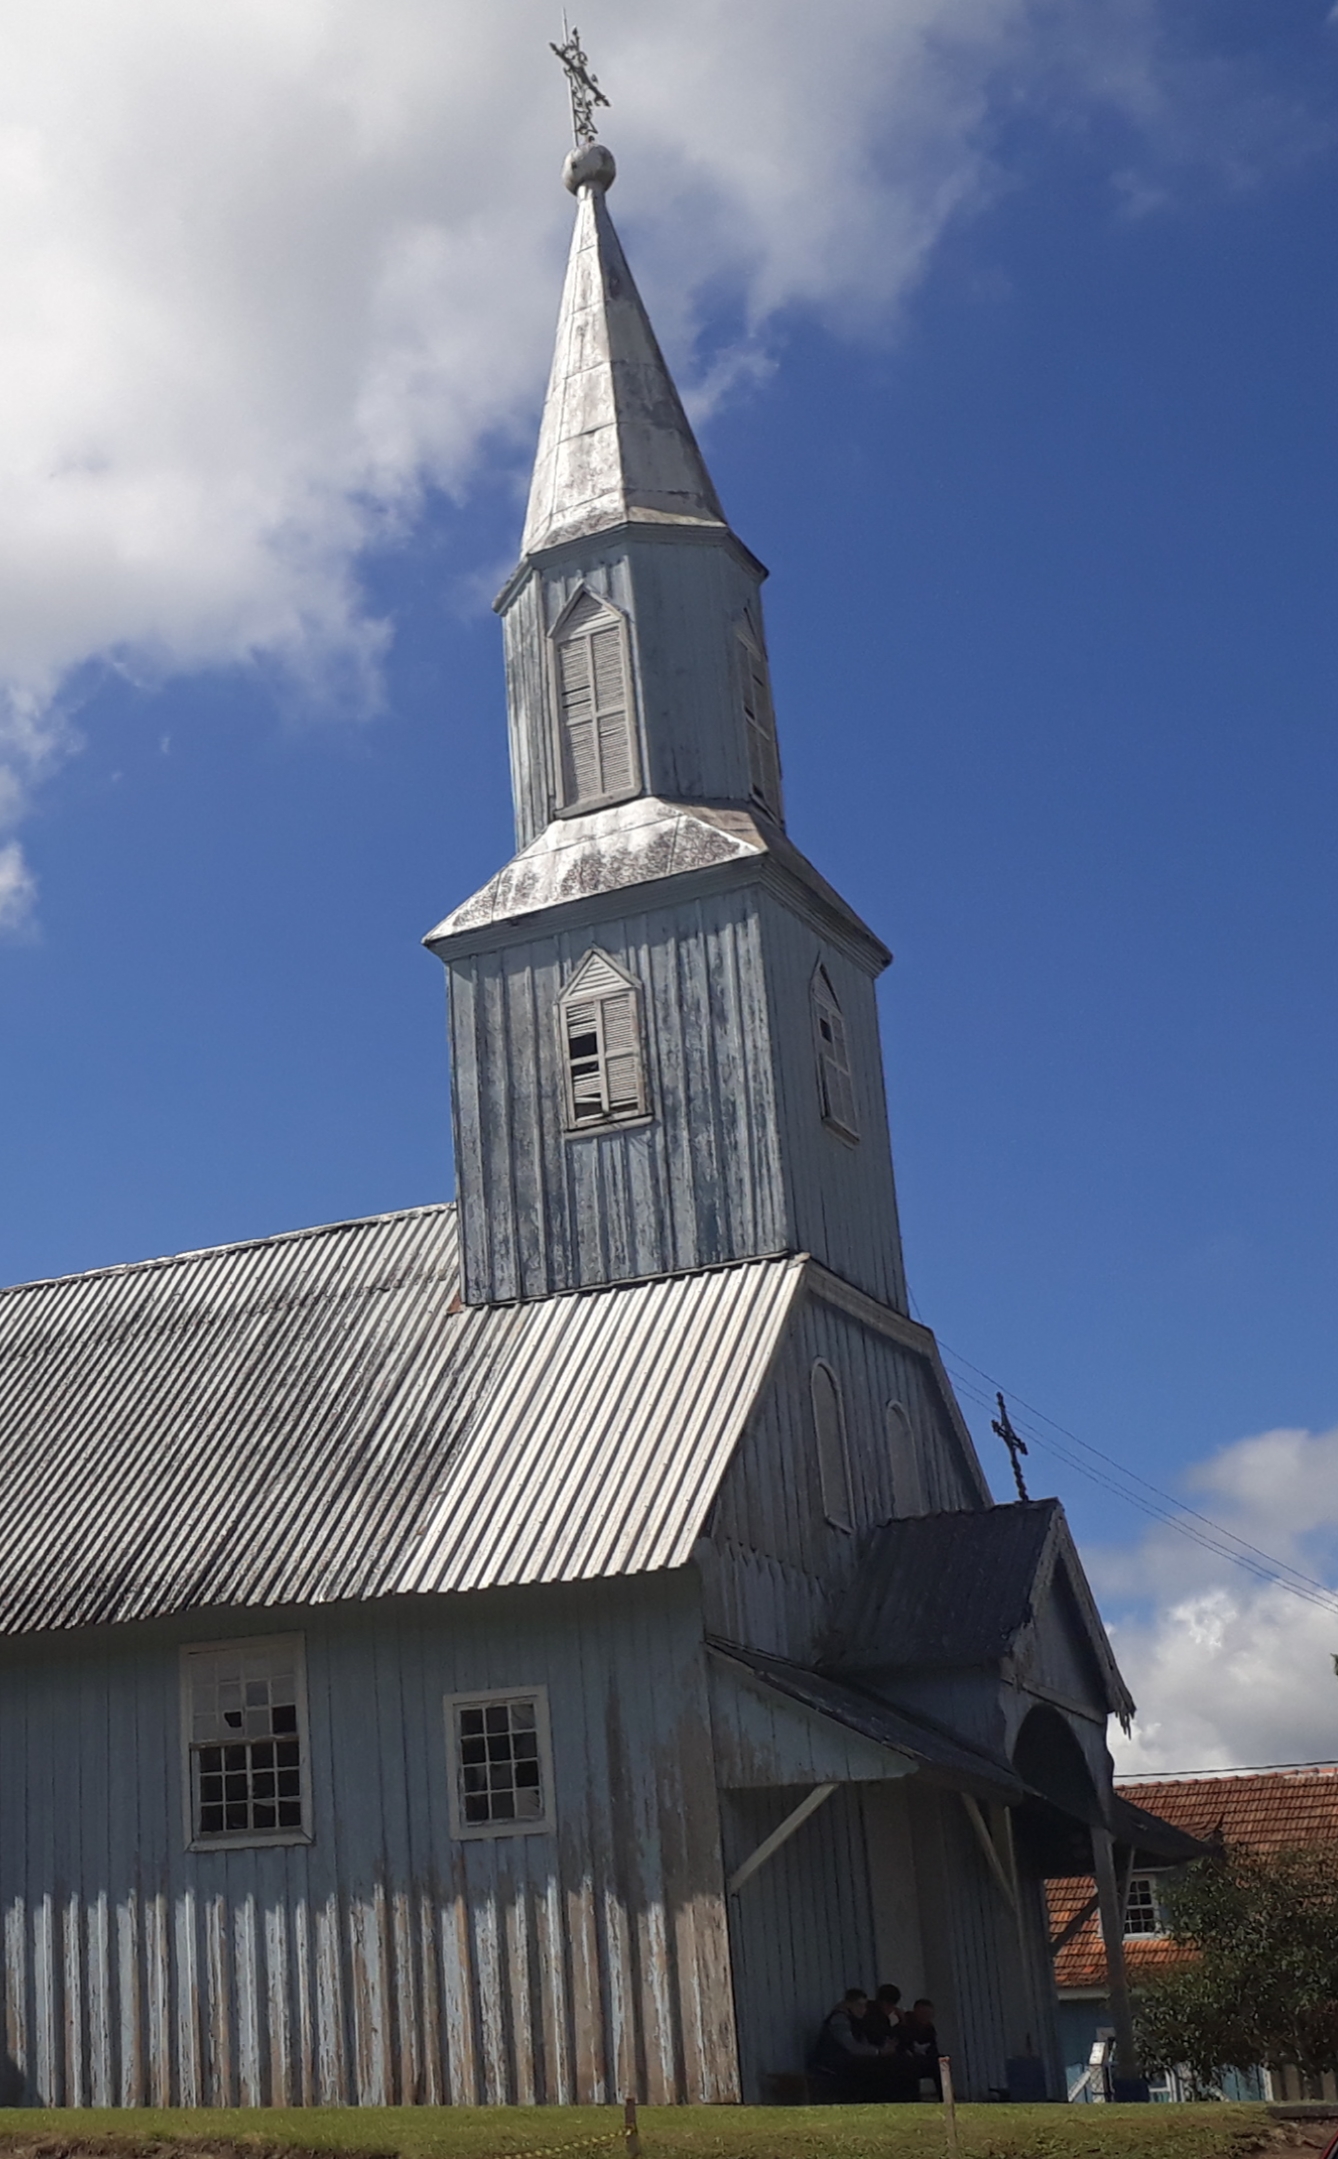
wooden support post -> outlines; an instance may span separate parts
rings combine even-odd
[[[641,2145],[638,2126],[637,2101],[634,2096],[628,2096],[624,2103],[624,2138],[628,2159],[640,2159]]]
[[[735,1893],[803,1824],[838,1788],[834,1782],[818,1784],[754,1850],[731,1875],[726,1886],[730,1894]]]
[[[1090,1831],[1102,1936],[1106,1957],[1112,2017],[1116,2040],[1117,2077],[1124,2084],[1140,2079],[1124,1953],[1124,1916],[1114,1860],[1113,1838],[1106,1828],[1094,1825]]]
[[[979,1804],[972,1794],[961,1792],[964,1807],[998,1887],[1016,1917],[1018,1909],[1016,1888],[983,1815]]]
[[[948,2159],[959,2159],[960,2150],[956,2112],[956,2106],[950,2059],[947,2055],[940,2055],[938,2063],[942,2087],[946,2146]]]

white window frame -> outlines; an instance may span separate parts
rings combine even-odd
[[[179,1645],[179,1689],[183,1818],[186,1849],[198,1852],[308,1845],[314,1841],[311,1749],[310,1745],[304,1634],[293,1633],[280,1635],[242,1636],[186,1643]],[[205,1655],[229,1652],[241,1655],[288,1653],[293,1657],[301,1782],[302,1826],[207,1833],[196,1829],[193,1660]]]
[[[746,614],[736,633],[740,705],[745,728],[750,799],[777,823],[783,821],[783,791],[778,739],[768,662],[764,644],[750,617]]]
[[[1158,1876],[1145,1869],[1131,1874],[1125,1905],[1124,1924],[1124,1938],[1130,1941],[1153,1940],[1164,1936],[1166,1932],[1165,1918],[1159,1893]],[[1148,1883],[1151,1908],[1154,1924],[1151,1928],[1130,1930],[1129,1925],[1134,1883]]]
[[[832,1527],[850,1535],[854,1529],[854,1502],[843,1393],[838,1377],[826,1359],[816,1359],[810,1371],[810,1393],[819,1481],[825,1518]],[[819,1377],[821,1373],[830,1384],[836,1419],[834,1436],[836,1460],[830,1461],[824,1439],[823,1419],[819,1409]],[[831,1489],[833,1479],[839,1483],[840,1489],[835,1495]]]
[[[602,948],[592,946],[581,958],[561,992],[556,1005],[558,1048],[562,1074],[565,1136],[572,1139],[626,1129],[651,1122],[651,1113],[643,984]],[[604,1004],[613,997],[630,995],[632,999],[633,1041],[638,1084],[637,1103],[620,1109],[609,1108]],[[588,1002],[594,1005],[600,1083],[605,1100],[601,1116],[578,1118],[569,1021],[570,1007]],[[608,984],[586,991],[582,983],[596,961],[617,979],[617,988]]]
[[[544,1684],[448,1693],[444,1697],[444,1713],[450,1834],[456,1840],[489,1839],[514,1836],[555,1834],[557,1826],[548,1691]],[[533,1702],[535,1709],[535,1726],[545,1807],[542,1816],[533,1819],[477,1823],[465,1820],[461,1789],[463,1764],[458,1751],[457,1715],[461,1709],[490,1707],[515,1701]]]
[[[548,670],[555,813],[563,817],[582,815],[613,803],[632,799],[644,790],[644,760],[639,728],[632,654],[630,617],[607,596],[583,584],[564,606],[548,638]],[[630,778],[627,785],[598,795],[567,798],[565,766],[565,718],[560,650],[571,634],[571,620],[579,607],[588,600],[619,627]],[[588,629],[573,633],[582,637],[592,634],[601,624],[594,617]]]
[[[820,1109],[825,1126],[849,1145],[857,1145],[860,1138],[853,1069],[844,1015],[826,967],[820,962],[815,968],[809,985]],[[848,1116],[844,1114],[828,1071],[845,1084],[849,1099]],[[824,1023],[829,1027],[830,1035],[824,1036]]]

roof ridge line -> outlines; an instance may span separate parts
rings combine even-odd
[[[119,1262],[0,1286],[0,1299],[63,1284],[166,1268],[227,1252],[243,1252],[346,1230],[439,1213],[454,1213],[457,1203],[454,1199],[417,1205],[234,1240],[133,1261]]]

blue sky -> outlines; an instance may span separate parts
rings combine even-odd
[[[882,998],[894,1134],[914,1305],[953,1351],[1133,1470],[1333,1581],[1338,1465],[1334,938],[1336,924],[1334,563],[1338,25],[1308,0],[1218,0],[1159,19],[1156,131],[1070,85],[1023,97],[1051,59],[1026,55],[977,115],[958,199],[896,271],[784,286],[784,238],[740,264],[719,244],[686,297],[687,233],[653,135],[637,181],[635,112],[611,208],[688,383],[733,382],[709,404],[701,437],[732,522],[773,571],[766,598],[792,833],[897,952]],[[20,839],[36,899],[0,951],[0,1279],[17,1280],[435,1199],[451,1191],[442,977],[418,936],[505,859],[510,842],[499,632],[486,600],[510,564],[542,380],[565,222],[560,101],[531,180],[535,255],[511,402],[470,421],[468,456],[422,451],[425,476],[344,544],[355,638],[177,633],[112,609],[43,660],[55,746],[24,773]],[[1224,1672],[1235,1715],[1193,1734],[1219,1760],[1338,1754],[1338,1691],[1319,1661],[1334,1619],[1224,1572],[1037,1447],[1032,1489],[1061,1492],[1133,1659],[1166,1708]],[[845,186],[840,107],[804,150],[808,188],[838,199]],[[464,293],[464,342],[507,339],[510,317]],[[1007,1495],[1007,1462],[967,1398],[997,1493]],[[870,157],[898,155],[875,110],[859,140]],[[1291,1690],[1255,1670],[1265,1635]],[[1134,46],[1156,9],[1123,8]]]

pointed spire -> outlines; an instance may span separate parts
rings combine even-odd
[[[723,512],[609,217],[605,196],[616,169],[606,147],[588,143],[569,156],[563,178],[579,200],[522,546],[524,554],[629,522],[724,525]]]

